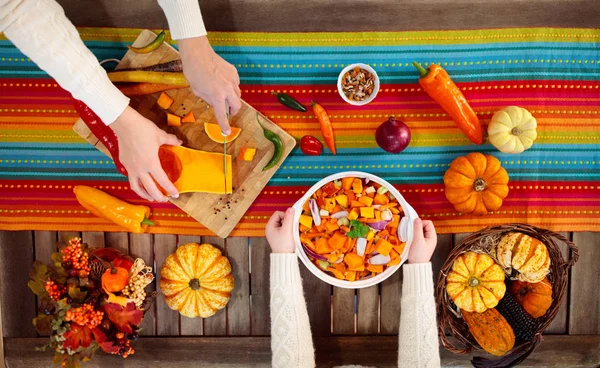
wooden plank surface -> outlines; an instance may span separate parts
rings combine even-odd
[[[103,232],[82,232],[82,233],[81,237],[83,242],[86,243],[92,247],[98,248],[102,248],[105,247],[105,233]]]
[[[179,313],[169,308],[164,299],[164,295],[160,293],[157,298],[156,313],[156,319],[157,323],[156,328],[156,334],[163,336],[174,336],[180,334],[179,323]],[[154,248],[156,271],[156,285],[159,285],[160,279],[160,270],[168,256],[176,251],[177,243],[176,235],[154,234]]]
[[[125,232],[107,232],[105,235],[105,243],[106,247],[114,248],[124,254],[129,254],[130,250],[129,249],[129,234]]]
[[[191,318],[181,315],[179,315],[180,323],[181,335],[186,336],[199,336],[203,335],[203,319],[198,317],[196,318]],[[198,236],[193,236],[180,235],[178,238],[178,246],[187,244],[194,243],[202,244],[202,237]]]
[[[250,286],[249,263],[249,239],[245,237],[236,237],[232,238],[228,238],[226,247],[227,251],[227,255],[230,261],[235,284],[227,308],[227,335],[236,336],[245,336],[250,335],[251,330],[250,309]]]
[[[571,274],[570,309],[569,322],[569,334],[600,334],[600,233],[585,232],[585,233],[573,233],[573,241],[579,249],[579,259],[572,269]]]
[[[270,257],[271,251],[266,238],[250,238],[250,273],[251,313],[251,331],[252,335],[259,336],[270,335],[270,310],[269,306],[270,300]]]
[[[226,308],[216,312],[213,316],[203,319],[203,331],[204,335],[209,336],[225,336],[227,333],[227,312]],[[204,243],[212,244],[222,250],[223,255],[227,256],[225,240],[217,237],[204,237],[203,239]]]
[[[29,271],[34,261],[33,231],[1,231],[0,236],[0,293],[2,297],[0,301],[2,317],[2,329],[4,337],[33,337],[37,335],[31,319],[37,315],[36,297],[27,286],[29,279]]]
[[[378,333],[379,325],[379,285],[375,285],[370,287],[357,290],[357,333],[364,335],[372,335]]]
[[[271,367],[270,339],[266,337],[236,337],[216,338],[198,337],[196,338],[143,338],[133,344],[137,353],[127,359],[101,353],[97,354],[91,361],[86,363],[86,368],[104,368],[108,367],[141,368],[153,367],[170,368],[192,368],[201,367],[222,368],[257,367],[264,368]],[[382,368],[398,368],[397,354],[398,344],[398,336],[353,336],[341,337],[315,338],[317,367],[322,368],[353,364]],[[556,336],[546,336],[544,341],[529,358],[519,365],[520,368],[546,367],[581,368],[596,368],[600,362],[600,336]],[[31,347],[44,344],[46,339],[14,339],[6,339],[6,355],[9,368],[48,368],[51,354],[34,351]],[[441,349],[442,368],[471,367],[470,360],[473,355],[456,355]]]
[[[52,263],[51,257],[53,253],[57,251],[57,232],[53,231],[35,231],[33,236],[35,260],[43,263],[44,264],[48,264]],[[41,298],[36,297],[38,307],[40,306]],[[50,333],[38,334],[41,336],[50,336]]]
[[[332,322],[333,334],[340,335],[351,335],[355,333],[355,309],[356,311],[355,298],[356,290],[336,287],[333,287],[333,293]]]
[[[81,232],[69,231],[59,231],[58,234],[58,242],[67,243],[70,239],[74,237],[78,237],[81,238],[82,234]]]
[[[386,335],[397,335],[399,330],[399,325],[401,309],[402,282],[403,278],[403,271],[401,267],[400,269],[382,283],[380,293],[381,308],[380,315],[380,333]]]
[[[558,313],[555,318],[552,322],[546,329],[543,333],[550,334],[564,334],[568,333],[568,316],[570,288],[570,279],[568,287],[567,285],[567,290],[559,309]],[[563,256],[566,261],[568,258],[569,248],[563,243],[559,244]],[[560,233],[568,239],[572,239],[572,233]]]
[[[154,268],[154,259],[153,236],[152,234],[130,234],[129,243],[129,253],[131,257],[143,259],[146,264]],[[156,307],[158,300],[155,299],[154,303],[145,314],[143,322],[142,320],[140,335],[145,336],[151,336],[156,335]],[[156,290],[156,279],[150,284],[146,288],[147,293],[150,293]],[[155,269],[154,269],[155,275],[160,271]]]
[[[331,286],[316,277],[300,262],[300,271],[303,282],[303,289],[305,296],[311,329],[313,336],[329,336],[331,333]]]
[[[233,229],[296,144],[296,140],[277,125],[264,116],[260,115],[261,124],[279,136],[284,144],[280,162],[273,168],[266,171],[261,170],[273,156],[274,145],[265,137],[262,129],[256,120],[258,111],[243,101],[241,110],[236,115],[231,117],[231,125],[243,129],[237,139],[227,145],[227,152],[232,156],[233,184],[233,193],[229,195],[202,193],[184,193],[177,199],[170,199],[173,203],[220,237],[225,238]],[[132,105],[141,114],[157,124],[160,128],[178,136],[188,148],[210,152],[223,153],[222,144],[214,142],[205,134],[204,123],[217,123],[212,109],[201,99],[195,96],[190,88],[166,91],[175,100],[173,105],[169,111],[181,116],[191,111],[196,118],[196,123],[186,124],[179,128],[168,127],[165,112],[155,104],[160,93],[132,98]],[[137,54],[129,50],[119,63],[118,68],[147,66],[180,58],[178,52],[167,43],[163,43],[158,49],[150,54]],[[79,120],[74,127],[75,132],[106,154],[106,150],[91,133],[83,121]],[[237,160],[240,150],[244,147],[256,148],[257,152],[252,162]],[[156,33],[144,29],[134,43],[135,46],[145,45],[156,37]]]

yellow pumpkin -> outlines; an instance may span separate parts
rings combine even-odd
[[[491,211],[495,211],[501,207],[503,199],[507,196],[509,191],[508,186],[509,179],[508,174],[498,159],[492,156],[476,152],[456,158],[451,164],[444,176],[445,191],[445,195],[449,202],[453,204],[456,210],[465,214],[480,215],[484,215]]]
[[[206,133],[210,139],[217,143],[224,143],[224,136],[222,135],[220,126],[217,124],[208,123],[204,123],[204,127]],[[231,127],[231,132],[226,138],[226,142],[229,143],[233,142],[241,133],[241,129],[237,127]]]
[[[505,276],[501,267],[497,265],[493,259],[488,255],[474,252],[466,252],[456,258],[448,275],[446,281],[446,291],[459,309],[469,312],[476,312],[481,313],[496,306],[505,293],[506,287],[504,280]]]
[[[165,145],[160,148],[159,153],[159,157],[162,167],[165,171],[169,179],[175,186],[180,193],[199,192],[221,194],[232,193],[232,160],[231,155],[226,155],[227,165],[226,181],[223,172],[223,154],[196,150],[180,146],[169,146]],[[225,189],[225,181],[228,185]]]
[[[537,121],[528,110],[515,106],[510,106],[496,112],[493,116],[488,126],[488,137],[490,142],[500,151],[504,153],[518,154],[530,148],[537,137]]]
[[[512,232],[503,236],[494,249],[495,256],[498,262],[505,270],[509,274],[514,270],[518,271],[518,279],[530,283],[537,283],[542,281],[548,275],[551,262],[549,253],[546,246],[540,241],[525,234],[517,232]]]
[[[160,271],[161,279],[159,285],[162,292],[165,296],[165,301],[170,308],[176,310],[181,314],[189,318],[200,317],[205,318],[213,315],[219,310],[224,308],[229,301],[230,293],[234,287],[234,278],[231,272],[231,266],[229,260],[221,254],[220,250],[212,245],[192,243],[178,247],[176,252],[168,256]]]

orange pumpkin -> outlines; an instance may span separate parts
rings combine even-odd
[[[129,278],[129,273],[127,269],[120,267],[113,267],[106,270],[102,276],[101,280],[104,290],[112,293],[119,292],[124,289],[128,282]]]
[[[451,164],[444,176],[445,194],[449,202],[453,204],[456,210],[462,213],[480,216],[499,209],[501,207],[503,199],[507,196],[509,191],[508,186],[509,179],[508,174],[498,159],[492,156],[476,152],[456,158]]]
[[[495,309],[491,308],[482,313],[472,313],[463,311],[462,316],[466,323],[471,334],[482,348],[487,352],[496,356],[501,356],[507,353],[514,347],[515,341],[515,334],[512,328],[505,318]]]
[[[553,301],[552,294],[552,286],[546,277],[541,282],[535,283],[531,283],[517,280],[510,283],[509,289],[511,294],[520,305],[534,318],[538,318],[544,315],[550,307]]]

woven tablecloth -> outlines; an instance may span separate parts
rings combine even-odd
[[[527,28],[489,30],[376,33],[210,33],[209,38],[217,52],[237,67],[241,78],[243,98],[295,137],[311,134],[321,138],[320,127],[312,112],[301,113],[285,108],[271,95],[272,90],[287,92],[309,107],[311,99],[319,102],[329,111],[336,136],[338,155],[333,157],[327,149],[321,157],[309,157],[294,149],[231,235],[261,236],[270,213],[291,205],[315,182],[332,173],[355,169],[378,175],[394,184],[423,218],[433,220],[439,233],[471,232],[489,225],[520,222],[560,231],[600,231],[600,30],[578,29]],[[127,180],[116,171],[112,162],[71,131],[77,117],[66,92],[0,35],[0,230],[120,231],[117,226],[89,214],[76,201],[71,187],[81,184],[96,186],[131,203],[146,203],[129,190]],[[538,120],[538,138],[532,148],[519,155],[500,154],[491,144],[472,145],[443,111],[418,87],[416,70],[410,64],[416,60],[426,65],[439,62],[462,90],[485,126],[495,111],[512,104],[529,109]],[[444,197],[443,175],[454,158],[475,151],[497,156],[510,175],[510,192],[501,209],[483,217],[460,215]],[[360,61],[376,68],[382,87],[375,101],[364,107],[353,107],[343,102],[336,89],[337,75],[345,65]],[[99,59],[123,57],[127,45],[137,37],[140,29],[80,28],[81,37]],[[150,204],[156,225],[151,232],[207,235],[211,233],[172,204]],[[395,155],[384,152],[375,144],[374,131],[390,114],[404,120],[412,131],[412,142],[404,152]]]

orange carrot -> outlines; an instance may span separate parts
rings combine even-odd
[[[313,101],[312,103],[313,111],[320,123],[321,131],[325,142],[327,146],[335,156],[336,154],[335,139],[330,119],[326,110],[322,106],[317,103]]]
[[[397,202],[393,202],[391,203],[390,203],[383,205],[379,208],[380,211],[384,211],[386,209],[390,209],[397,206],[398,204]]]
[[[133,84],[129,83],[127,84],[123,84],[118,86],[119,89],[124,95],[129,97],[147,95],[168,90],[175,89],[185,88],[188,86],[178,85],[174,85],[154,83],[137,83]]]

